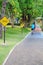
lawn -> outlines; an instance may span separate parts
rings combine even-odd
[[[29,32],[31,31],[27,28],[13,27],[15,28],[7,27],[6,28],[6,44],[8,45],[4,46],[2,45],[3,43],[3,39],[4,38],[0,39],[0,65],[2,65],[3,62],[7,56],[10,51],[14,46],[15,45],[25,37],[28,33]]]

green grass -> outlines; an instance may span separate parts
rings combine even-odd
[[[6,42],[7,46],[3,46],[2,43],[3,43],[3,39],[4,38],[0,39],[0,65],[2,65],[3,62],[7,56],[10,51],[14,46],[15,45],[25,37],[26,35],[30,30],[26,28],[14,27],[16,28],[6,27]]]

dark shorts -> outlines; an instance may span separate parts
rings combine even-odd
[[[31,30],[34,30],[35,28],[34,29],[32,28]]]

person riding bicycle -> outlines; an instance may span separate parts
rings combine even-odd
[[[33,22],[31,26],[32,34],[33,34],[34,29],[35,31],[36,26],[35,22]]]
[[[34,30],[35,28],[35,22],[33,22],[31,26],[31,30]]]

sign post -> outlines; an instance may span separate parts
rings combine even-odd
[[[3,17],[0,22],[4,27],[4,45],[5,43],[5,28],[6,26],[9,22],[10,21],[6,18],[8,17]]]
[[[4,27],[4,44],[5,42],[5,25]]]

